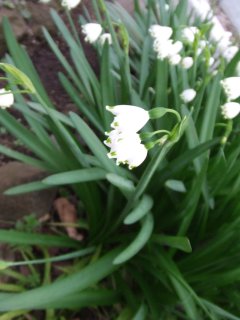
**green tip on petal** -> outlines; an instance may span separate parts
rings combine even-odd
[[[111,112],[114,107],[108,106],[107,104],[106,109],[106,110]]]

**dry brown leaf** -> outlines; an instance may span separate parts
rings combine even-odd
[[[75,206],[71,203],[70,203],[68,199],[62,197],[57,199],[54,202],[54,207],[58,214],[60,219],[63,223],[69,224],[73,224],[77,223],[77,212]],[[76,228],[72,226],[65,226],[66,230],[69,237],[74,239],[80,241],[83,239],[83,235],[79,233],[78,232]]]

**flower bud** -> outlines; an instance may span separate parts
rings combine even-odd
[[[61,4],[62,6],[68,8],[66,9],[70,10],[76,7],[81,1],[82,0],[62,0]],[[46,0],[45,1],[46,3]]]
[[[110,46],[112,43],[112,37],[110,33],[105,33],[101,35],[99,39],[100,44],[103,46],[105,42],[106,40]]]
[[[96,23],[88,23],[82,26],[82,32],[85,36],[84,40],[87,42],[92,43],[96,42],[97,40],[100,36],[102,32],[102,26],[100,24]]]
[[[1,90],[0,88],[0,108],[3,109],[9,108],[14,102],[14,97],[11,91],[5,90],[7,89],[2,88]]]
[[[180,95],[180,97],[183,101],[184,103],[188,103],[192,101],[195,97],[196,96],[196,92],[195,90],[190,88],[191,89],[187,89],[183,91]]]
[[[184,69],[188,69],[192,67],[193,63],[194,62],[192,57],[186,57],[181,60],[181,64]]]
[[[184,27],[186,28],[182,29],[181,36],[182,40],[188,43],[192,44],[194,42],[195,36],[198,32],[199,34],[199,29],[196,27],[193,26],[189,27]]]

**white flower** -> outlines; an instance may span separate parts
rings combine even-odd
[[[116,164],[118,165],[123,164],[127,164],[129,168],[129,169],[133,169],[135,167],[139,166],[146,158],[147,154],[147,150],[145,146],[139,142],[139,135],[135,133],[132,134],[127,135],[129,136],[122,137],[115,141],[115,142],[112,146],[111,150],[108,154],[109,159],[110,158],[116,158]]]
[[[155,38],[167,40],[170,39],[171,35],[172,35],[173,31],[171,27],[163,26],[155,24],[156,25],[152,25],[149,29],[149,32],[152,37]]]
[[[169,57],[169,63],[172,65],[178,65],[181,61],[181,56],[178,54],[174,55]]]
[[[39,0],[40,3],[48,3],[52,0]]]
[[[153,47],[155,52],[156,50],[157,54],[157,58],[162,60],[168,57],[172,47],[173,40],[164,40],[156,39],[154,42]]]
[[[107,41],[110,46],[112,43],[112,37],[110,33],[105,33],[101,35],[99,39],[100,44],[103,45],[104,45],[105,41]]]
[[[225,78],[225,79],[220,81],[221,84],[227,97],[228,101],[230,101],[236,99],[240,96],[240,77],[228,77],[230,78]]]
[[[156,39],[155,40],[153,45],[154,51],[158,52],[157,53],[157,58],[162,60],[166,58],[171,59],[172,57],[174,61],[173,55],[174,56],[177,55],[181,50],[183,46],[182,42],[178,41],[177,40],[174,44],[173,41],[174,40],[167,40],[158,38]]]
[[[84,40],[87,42],[92,43],[96,42],[97,40],[100,36],[102,32],[102,26],[100,24],[96,23],[88,23],[82,26],[82,32],[85,36]]]
[[[228,49],[228,47],[232,45],[231,36],[232,38],[232,33],[230,32],[224,32],[223,36],[222,33],[218,35],[222,35],[221,36],[218,40],[217,38],[217,50],[220,54],[223,53],[224,53],[224,51]]]
[[[200,40],[198,44],[197,53],[198,56],[201,54],[208,44],[208,41],[204,40]]]
[[[213,66],[213,65],[215,61],[214,57],[210,57],[209,60],[209,66]]]
[[[183,46],[182,42],[181,41],[177,41],[173,43],[172,43],[170,55],[174,55],[178,53],[182,50]]]
[[[223,53],[223,57],[225,58],[227,62],[230,62],[239,50],[240,49],[236,46],[229,46]]]
[[[183,28],[181,32],[181,36],[182,40],[186,42],[191,44],[192,43],[194,42],[195,36],[195,35],[199,33],[199,29],[197,27],[191,26],[192,27],[187,27]]]
[[[165,7],[165,11],[169,11],[170,7],[168,4],[165,4],[164,9]]]
[[[192,101],[195,97],[196,95],[196,91],[193,89],[187,89],[183,91],[180,95],[180,96],[183,101],[183,102],[187,103]]]
[[[149,115],[147,111],[142,108],[136,106],[128,105],[116,105],[118,106],[111,107],[107,106],[106,109],[115,115],[115,117],[111,125],[112,128],[116,129],[121,132],[125,133],[126,132],[137,132],[147,123],[149,119]]]
[[[181,60],[181,64],[184,69],[188,69],[191,68],[194,62],[192,57],[185,57]]]
[[[14,97],[11,91],[6,90],[3,88],[1,89],[0,90],[0,107],[1,109],[5,109],[11,106],[14,102]]]
[[[127,132],[123,133],[118,131],[119,130],[113,130],[108,133],[105,134],[108,136],[104,143],[106,145],[112,150],[110,151],[115,151],[116,145],[120,141],[126,139],[133,141],[136,143],[141,143],[140,135],[134,132]]]
[[[221,108],[222,114],[225,119],[232,119],[236,117],[240,112],[240,104],[235,102],[228,102],[221,106]]]
[[[62,0],[61,4],[62,6],[68,8],[66,9],[70,10],[76,7],[81,1],[82,0]]]

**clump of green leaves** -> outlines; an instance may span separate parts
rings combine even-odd
[[[58,309],[80,309],[88,307],[112,306],[108,318],[127,319],[213,319],[240,319],[239,298],[239,203],[238,199],[240,190],[239,163],[238,118],[234,119],[233,125],[222,118],[220,107],[225,101],[220,82],[222,78],[234,75],[239,56],[238,52],[228,65],[221,57],[213,70],[209,64],[210,58],[215,49],[215,43],[208,46],[198,55],[199,41],[208,39],[211,27],[208,22],[195,22],[200,32],[191,45],[186,43],[182,50],[183,57],[191,55],[195,62],[188,71],[178,64],[172,64],[169,59],[159,59],[153,49],[153,42],[148,29],[155,24],[172,27],[174,40],[179,41],[181,29],[190,24],[187,15],[187,1],[181,1],[175,9],[168,9],[164,0],[147,1],[144,8],[135,0],[134,19],[120,5],[92,0],[96,19],[112,37],[112,46],[106,41],[103,46],[96,44],[91,48],[96,54],[100,70],[97,76],[87,59],[72,20],[69,30],[58,14],[52,9],[51,14],[56,27],[69,48],[70,61],[63,55],[54,39],[47,30],[43,30],[46,40],[65,70],[57,75],[63,87],[80,111],[65,115],[52,103],[27,53],[16,41],[7,20],[4,21],[4,30],[10,53],[0,66],[6,73],[16,100],[14,107],[22,113],[28,124],[28,128],[22,125],[6,110],[0,110],[0,124],[27,146],[35,156],[27,156],[0,145],[0,152],[24,162],[44,169],[50,173],[44,180],[18,186],[5,192],[10,195],[64,185],[72,189],[84,210],[88,233],[86,239],[80,243],[61,235],[48,235],[10,230],[0,230],[0,241],[15,244],[25,244],[44,247],[45,257],[24,262],[2,262],[2,269],[24,263],[29,265],[46,263],[45,283],[33,289],[10,295],[6,291],[0,294],[0,312],[13,312],[20,310],[57,310],[50,316],[57,319]],[[142,166],[131,172],[125,168],[116,166],[107,156],[107,150],[102,142],[112,120],[105,107],[123,104],[136,105],[148,110],[158,107],[171,109],[177,112],[184,121],[175,126],[172,116],[167,114],[148,125],[142,135],[150,139],[149,132],[160,130],[170,131],[174,128],[171,135],[164,135],[158,147],[150,150],[148,158]],[[66,272],[57,279],[51,279],[48,265],[61,260],[73,260],[73,271]],[[180,93],[189,88],[194,88],[197,96],[189,103],[181,100]],[[69,253],[55,257],[49,257],[48,248],[53,246],[68,248]],[[86,8],[79,22],[84,24],[91,19]]]

